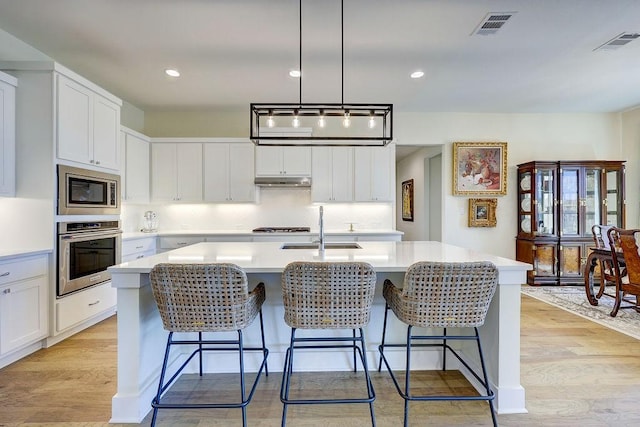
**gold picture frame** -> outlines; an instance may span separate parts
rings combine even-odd
[[[492,198],[490,199],[469,199],[469,227],[495,227],[497,223],[496,217],[497,199]]]
[[[402,182],[402,221],[414,221],[414,180],[410,179]]]
[[[453,147],[453,195],[506,195],[507,191],[507,142],[454,142]]]

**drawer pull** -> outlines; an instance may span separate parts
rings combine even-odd
[[[89,305],[87,306],[94,306],[100,303],[100,300],[96,300],[95,302],[87,304]]]
[[[11,272],[9,271],[6,272],[1,274],[0,277],[4,277],[9,276]]]
[[[144,248],[144,246],[136,246],[136,249],[140,249]]]
[[[144,255],[139,255],[135,258],[137,259],[144,258]]]
[[[188,244],[187,242],[177,242],[177,246],[184,246]]]

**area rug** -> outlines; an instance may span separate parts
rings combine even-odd
[[[583,287],[579,286],[535,286],[523,285],[521,289],[522,293],[602,325],[640,340],[640,314],[632,309],[620,309],[616,317],[611,317],[609,314],[612,310],[614,299],[610,297],[604,296],[600,298],[598,306],[592,306],[588,301]],[[623,302],[623,306],[628,305]]]

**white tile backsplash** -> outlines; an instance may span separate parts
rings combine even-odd
[[[175,204],[125,205],[122,210],[123,228],[125,232],[139,231],[142,227],[143,215],[146,210],[153,210],[157,213],[159,221],[159,230],[233,230],[246,231],[263,226],[307,226],[314,230],[318,230],[318,208],[320,204],[311,203],[310,188],[259,188],[259,202],[255,204]],[[326,203],[324,210],[325,229],[335,231],[348,231],[350,224],[354,224],[354,230],[382,229],[387,230],[396,228],[393,222],[393,207],[391,203]]]

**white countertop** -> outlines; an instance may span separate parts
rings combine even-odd
[[[532,269],[530,264],[437,242],[421,241],[406,241],[404,242],[357,242],[362,249],[327,249],[322,256],[317,249],[281,249],[282,242],[211,242],[201,243],[120,264],[109,268],[112,273],[148,273],[157,263],[206,263],[225,262],[237,264],[248,273],[274,273],[281,272],[286,264],[295,261],[365,261],[373,265],[376,271],[395,272],[404,272],[408,266],[415,262],[424,260],[448,262],[483,261],[491,261],[503,271],[507,270],[522,271]]]
[[[312,230],[309,232],[253,232],[250,230],[221,230],[199,229],[197,230],[160,230],[152,233],[136,232],[124,232],[122,236],[123,240],[133,239],[156,236],[293,236],[318,235],[318,230]],[[362,235],[366,236],[385,235],[404,235],[402,231],[390,229],[357,229],[353,231],[343,230],[325,230],[325,236],[348,235]]]
[[[48,254],[53,252],[53,248],[17,248],[13,248],[0,250],[0,261],[3,261],[15,258],[35,255]]]

